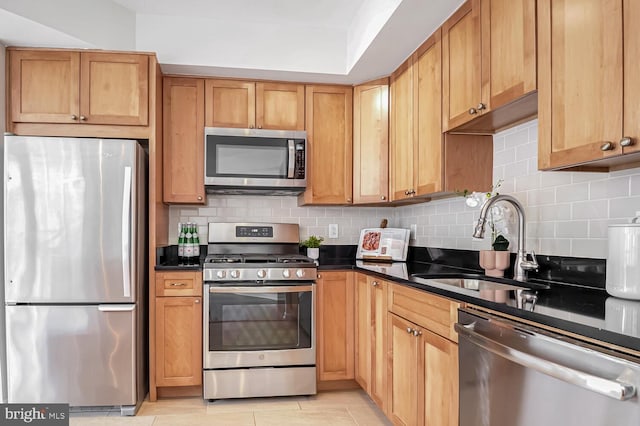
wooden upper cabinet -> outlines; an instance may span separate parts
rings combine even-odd
[[[80,53],[69,51],[9,50],[11,113],[11,121],[18,122],[69,123],[77,122],[79,110]]]
[[[389,90],[388,79],[382,79],[355,87],[353,95],[354,114],[353,123],[353,204],[365,204],[387,202],[389,189],[388,166],[388,139],[389,133],[388,118]]]
[[[481,50],[480,11],[480,0],[468,0],[442,25],[443,71],[443,99],[444,119],[443,126],[445,131],[467,122],[489,107],[487,99],[482,99]]]
[[[341,86],[308,85],[306,89],[306,106],[305,110],[307,131],[307,189],[299,198],[299,204],[352,204],[352,132],[353,96],[351,87]]]
[[[415,171],[415,188],[418,196],[436,193],[443,190],[443,144],[442,121],[442,55],[441,32],[439,28],[414,54],[413,74],[414,82],[414,127],[418,166]]]
[[[637,67],[632,54],[639,51],[638,36],[631,27],[623,31],[623,22],[640,18],[639,8],[633,1],[567,0],[538,0],[539,88],[539,169],[550,169],[568,167],[622,155],[621,138],[629,135],[637,144],[638,130],[637,115],[632,119],[633,110],[638,111],[637,103],[639,88],[634,71]],[[576,7],[580,10],[579,14],[571,13]],[[625,63],[630,66],[628,74],[624,68]]]
[[[417,158],[414,154],[414,138],[413,89],[414,85],[412,59],[410,58],[392,74],[390,88],[391,97],[390,128],[390,196],[392,201],[401,200],[412,196],[414,190],[414,171],[417,166]]]
[[[488,107],[493,110],[514,100],[526,94],[536,90],[536,0],[481,0],[482,56],[482,77],[483,91],[482,98],[488,100]]]
[[[81,53],[80,120],[93,124],[148,125],[149,73],[149,61],[147,56],[134,54],[85,52]]]
[[[166,77],[163,82],[163,200],[167,203],[180,203],[201,204],[205,202],[204,173],[204,121],[205,103],[204,99],[205,85],[203,79]]]
[[[640,115],[640,80],[636,72],[628,70],[637,69],[638,61],[640,57],[640,33],[635,29],[635,25],[640,21],[640,2],[632,0],[625,0],[623,3],[624,35],[623,33],[624,47],[624,69],[627,70],[624,74],[624,105],[623,128],[623,137],[629,137],[631,144],[623,147],[623,153],[626,154],[640,151],[640,120],[637,119]]]
[[[205,123],[207,127],[222,127],[270,129],[283,130],[305,130],[305,119],[304,84],[257,82],[237,80],[207,79],[205,83],[205,92],[206,116]]]
[[[209,127],[255,128],[255,83],[244,81],[207,79],[205,82],[205,125]]]
[[[304,89],[304,85],[299,84],[281,83],[268,83],[258,82],[256,85],[256,128],[263,129],[292,130],[305,130],[304,98],[305,94]]]
[[[458,129],[480,133],[490,133],[527,118],[535,116],[537,110],[536,93],[536,0],[468,0],[443,25],[443,131]],[[498,110],[507,104],[511,105],[508,110]],[[473,120],[473,124],[466,124]]]
[[[149,104],[149,55],[134,54],[66,51],[62,50],[57,51],[9,49],[10,110],[12,122],[33,123],[42,123],[131,125],[148,126]]]

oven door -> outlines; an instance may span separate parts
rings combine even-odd
[[[312,281],[301,285],[291,285],[291,283],[273,283],[269,285],[213,285],[205,284],[203,341],[205,369],[244,367],[304,365],[315,365],[315,313],[314,309],[315,285]]]

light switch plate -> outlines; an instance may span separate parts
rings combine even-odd
[[[329,224],[329,238],[338,238],[338,224]]]

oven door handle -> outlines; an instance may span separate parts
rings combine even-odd
[[[620,401],[627,400],[633,397],[636,393],[636,388],[632,385],[594,375],[554,362],[540,358],[532,354],[519,350],[487,336],[475,329],[475,322],[465,325],[455,322],[454,327],[460,336],[465,338],[470,342],[494,354],[526,367],[566,382]],[[521,338],[532,338],[532,336],[522,334]],[[516,329],[509,331],[519,334]]]
[[[313,289],[312,285],[294,286],[236,286],[228,287],[230,286],[210,287],[209,289],[209,293],[295,293],[299,292],[312,291]]]

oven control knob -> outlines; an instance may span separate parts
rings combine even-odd
[[[231,278],[235,278],[234,279],[239,277],[239,271],[237,270],[232,270],[230,273]]]
[[[300,278],[304,277],[305,275],[305,271],[303,269],[300,269],[296,270],[296,276]]]
[[[266,271],[263,269],[261,269],[257,271],[257,274],[258,278],[262,278],[261,279],[266,277]]]
[[[226,274],[227,273],[223,270],[219,270],[218,272],[217,270],[216,277],[220,279],[221,279],[225,278]]]
[[[283,270],[282,274],[284,278],[289,278],[291,274],[290,275],[290,270],[286,269],[284,270]]]

